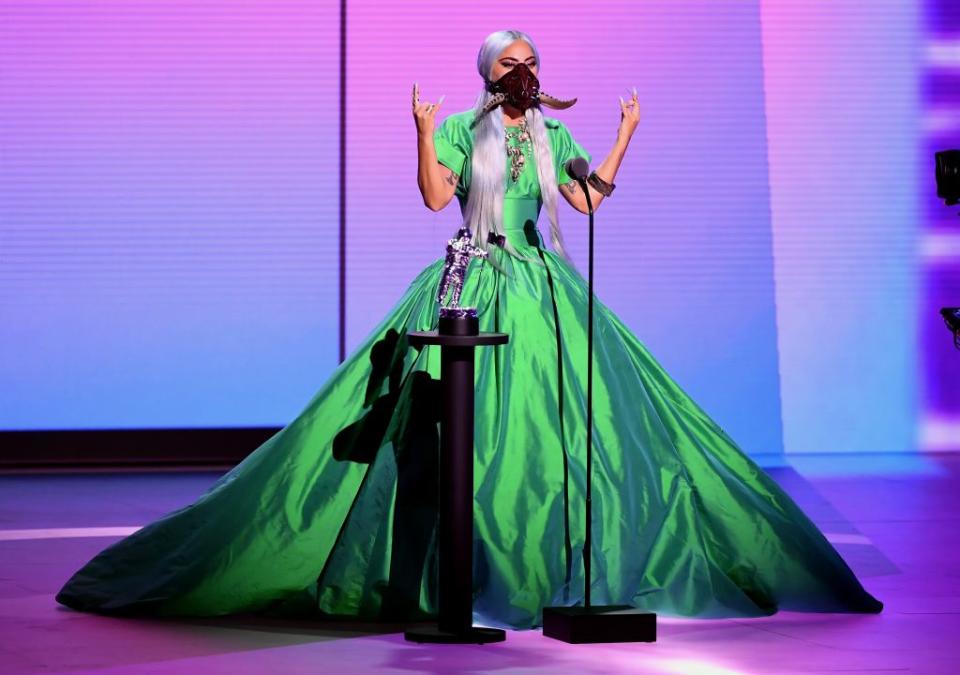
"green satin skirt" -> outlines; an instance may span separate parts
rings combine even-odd
[[[56,597],[58,602],[82,611],[163,615],[218,615],[239,612],[342,615],[365,619],[418,619],[434,616],[437,605],[437,514],[440,347],[409,347],[407,331],[436,329],[438,307],[435,297],[444,259],[438,258],[423,270],[368,338],[338,367],[296,418],[213,484],[200,498],[104,549],[71,577]],[[669,615],[716,617],[766,616],[780,609],[825,612],[879,612],[881,607],[805,514],[666,373],[643,345],[605,305],[594,296],[592,601],[596,604],[623,603]],[[583,597],[587,288],[585,278],[545,246],[536,222],[537,200],[507,200],[506,235],[520,253],[543,263],[520,261],[498,249],[491,252],[509,274],[505,275],[477,258],[470,263],[460,305],[478,307],[481,330],[509,333],[509,343],[476,351],[474,586],[475,621],[489,625],[518,628],[538,627],[543,606],[577,604]]]

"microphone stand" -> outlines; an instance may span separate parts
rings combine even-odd
[[[585,535],[583,552],[584,578],[584,603],[582,607],[544,607],[543,612],[543,635],[569,643],[631,642],[654,642],[656,638],[656,613],[638,610],[630,605],[591,605],[592,503],[592,401],[594,236],[594,209],[586,180],[588,165],[584,159],[576,158],[567,162],[566,169],[569,176],[577,180],[585,195],[588,208],[588,284],[587,369],[586,438]]]

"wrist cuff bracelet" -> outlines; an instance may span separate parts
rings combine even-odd
[[[587,179],[588,184],[590,185],[605,197],[609,197],[615,188],[615,184],[607,182],[601,178],[593,170]]]

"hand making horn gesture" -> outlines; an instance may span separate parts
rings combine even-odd
[[[640,109],[636,87],[633,87],[631,98],[625,103],[622,97],[620,97],[621,115],[620,125],[618,129],[618,135],[628,139],[632,136],[639,122],[640,114]]]
[[[441,96],[437,104],[427,102],[421,103],[419,99],[419,90],[418,85],[415,81],[413,88],[412,100],[413,106],[413,115],[415,119],[418,134],[422,136],[428,135],[432,136],[434,129],[434,118],[446,95]]]

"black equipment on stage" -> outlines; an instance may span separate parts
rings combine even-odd
[[[937,196],[943,200],[947,206],[953,206],[960,203],[960,150],[946,150],[935,153],[936,169]],[[940,310],[948,329],[953,333],[954,345],[960,351],[960,307],[945,307]]]
[[[935,153],[936,167],[937,196],[945,201],[946,206],[957,205],[960,201],[960,150],[946,150]]]

